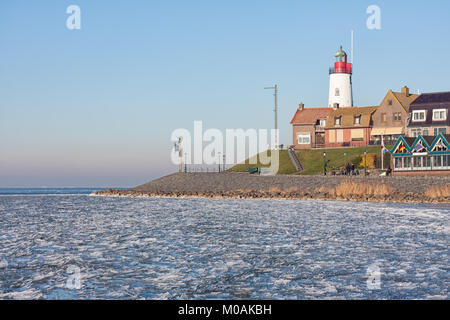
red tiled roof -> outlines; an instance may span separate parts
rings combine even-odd
[[[332,108],[305,108],[302,110],[297,109],[297,110],[292,120],[291,119],[291,124],[316,124],[317,120],[320,119],[326,119],[327,117],[333,110]]]

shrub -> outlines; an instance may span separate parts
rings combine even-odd
[[[374,169],[377,167],[378,159],[378,155],[374,153],[370,153],[366,155],[366,167],[369,169]],[[359,163],[360,168],[364,168],[365,166],[364,159],[364,155],[362,155],[360,165]]]
[[[425,193],[426,196],[433,199],[446,197],[450,197],[450,184],[445,184],[447,185],[436,186],[429,188]]]
[[[336,187],[335,191],[337,196],[343,197],[354,196],[363,196],[367,195],[368,196],[386,196],[391,194],[395,191],[392,186],[384,183],[378,183],[358,182],[346,180]]]

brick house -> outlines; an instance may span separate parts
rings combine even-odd
[[[293,133],[293,144],[296,149],[305,149],[325,147],[325,125],[327,117],[333,110],[332,108],[305,108],[304,104],[300,104],[291,122]]]
[[[410,94],[409,88],[405,86],[402,88],[401,92],[394,92],[390,89],[382,101],[379,107],[374,114],[372,118],[373,120],[373,127],[371,131],[371,144],[381,144],[382,136],[385,144],[390,144],[398,139],[399,136],[406,134],[406,127],[409,116],[409,112],[410,106],[420,95]]]
[[[450,92],[441,92],[439,93],[430,93],[422,94],[410,105],[410,118],[407,125],[407,135],[410,137],[418,137],[419,135],[426,136],[436,136],[440,133],[445,134],[450,133],[450,117],[449,113],[450,107]]]
[[[335,110],[330,113],[327,119],[325,129],[325,148],[348,147],[357,147],[369,145],[372,122],[372,117],[378,107],[376,106],[371,107],[358,107],[340,108]]]

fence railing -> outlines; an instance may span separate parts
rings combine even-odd
[[[385,146],[388,145],[396,145],[394,144],[398,141],[396,140],[384,140],[384,144]],[[381,140],[377,141],[369,141],[369,145],[374,146],[381,146]]]

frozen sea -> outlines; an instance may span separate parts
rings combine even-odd
[[[95,197],[85,194],[87,190],[80,191],[40,192],[0,191],[0,299],[449,299],[449,277],[450,207],[441,205],[272,200],[129,198]]]

